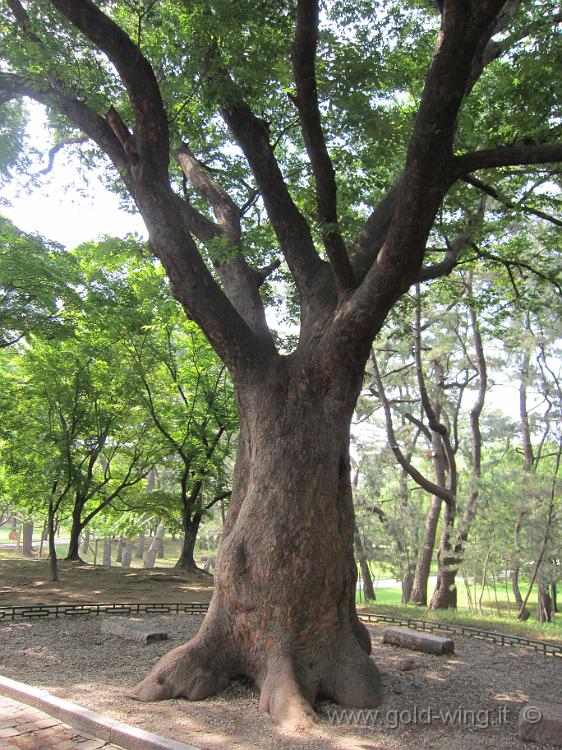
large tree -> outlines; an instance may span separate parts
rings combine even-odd
[[[201,328],[232,374],[238,400],[241,428],[234,483],[211,607],[196,638],[165,656],[133,693],[145,701],[180,696],[198,700],[223,688],[234,674],[252,677],[261,690],[260,706],[278,723],[305,727],[313,718],[314,699],[320,694],[348,706],[372,706],[380,700],[380,678],[370,652],[370,640],[355,611],[354,523],[349,464],[349,427],[371,345],[392,306],[411,285],[452,271],[464,243],[450,243],[438,263],[426,262],[427,241],[449,191],[477,170],[562,161],[562,144],[553,143],[555,84],[528,81],[552,45],[553,3],[494,0],[438,0],[434,3],[328,3],[320,36],[318,0],[285,3],[163,2],[155,4],[64,0],[28,2],[8,0],[2,19],[4,61],[0,75],[0,98],[7,102],[27,95],[55,111],[61,142],[81,130],[109,158],[147,225],[152,249],[166,269],[174,295]],[[263,284],[277,263],[259,264],[275,242],[286,263],[279,271],[290,284],[290,307],[301,315],[298,342],[288,355],[281,352],[265,318]],[[488,70],[511,68],[517,75],[503,78],[502,103],[492,124],[486,114],[496,95],[485,83]],[[518,88],[528,92],[539,115],[518,111]],[[172,155],[182,168],[185,188],[170,167]],[[537,143],[526,143],[525,118]],[[485,106],[484,115],[474,103],[477,90]],[[371,154],[358,143],[374,143],[379,145]],[[512,129],[497,126],[504,116]],[[336,180],[334,158],[343,179]]]

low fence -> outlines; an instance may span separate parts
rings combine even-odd
[[[532,639],[526,637],[483,630],[476,627],[429,621],[413,618],[409,618],[384,614],[362,613],[358,616],[365,622],[384,622],[395,625],[405,626],[409,628],[428,631],[440,631],[488,640],[501,645],[510,646],[520,646],[529,647],[544,654],[562,657],[562,644],[554,643]]]
[[[0,623],[7,621],[36,620],[49,617],[62,618],[86,615],[116,615],[155,614],[204,614],[208,609],[208,603],[189,602],[187,603],[168,603],[90,604],[28,605],[9,607],[0,607]],[[547,642],[514,635],[484,630],[470,626],[451,624],[377,613],[359,613],[360,619],[365,622],[380,622],[404,626],[414,629],[428,631],[440,631],[487,640],[500,645],[509,646],[521,646],[533,649],[546,655],[562,657],[562,644]]]

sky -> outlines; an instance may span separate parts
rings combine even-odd
[[[146,229],[139,215],[133,215],[120,209],[118,197],[105,188],[99,177],[93,176],[84,187],[84,194],[80,194],[74,186],[79,166],[77,158],[72,157],[72,147],[60,150],[56,157],[53,168],[49,174],[40,177],[33,187],[16,179],[0,190],[0,211],[5,215],[19,228],[27,232],[36,232],[69,248],[102,235],[122,236],[134,232],[146,237]],[[28,133],[30,151],[36,149],[44,154],[43,158],[35,160],[30,168],[37,174],[48,163],[46,145],[50,143],[51,137],[46,128],[44,109],[36,104],[30,104],[30,125]]]

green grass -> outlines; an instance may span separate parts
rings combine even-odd
[[[422,607],[407,605],[382,603],[377,602],[359,608],[364,611],[403,617],[407,617],[430,621],[469,626],[497,632],[502,632],[540,640],[554,640],[562,643],[562,615],[553,622],[542,625],[534,620],[519,622],[514,618],[501,617],[489,614],[483,615],[465,610],[432,610]]]
[[[163,568],[173,568],[178,560],[181,550],[181,541],[167,536],[164,540],[164,558],[157,558],[155,566]],[[20,546],[19,550],[13,549],[0,549],[0,559],[23,559]],[[83,560],[89,564],[94,564],[94,558],[95,541],[92,539],[92,547],[87,554],[80,553]],[[64,559],[68,551],[68,544],[55,544],[58,559]],[[100,539],[97,546],[97,565],[102,565],[104,541]],[[112,547],[112,566],[121,567],[117,560],[117,542],[113,542]],[[131,568],[142,568],[144,561],[133,556],[131,563]],[[37,558],[41,540],[34,538],[33,544],[34,558]],[[42,553],[43,560],[48,557],[48,544],[44,541]],[[203,561],[196,555],[199,564],[203,565],[207,555],[202,555]],[[145,557],[148,548],[149,540],[145,546]],[[63,536],[68,536],[63,531]],[[0,542],[4,540],[0,536]]]

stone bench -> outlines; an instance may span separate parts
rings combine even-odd
[[[152,628],[147,624],[125,619],[120,617],[116,618],[103,619],[101,625],[101,632],[105,634],[117,636],[129,640],[147,644],[168,639],[168,634],[166,632]]]
[[[436,655],[451,654],[454,652],[454,644],[452,639],[438,636],[423,632],[396,627],[389,627],[384,630],[383,637],[383,643],[397,646]]]

